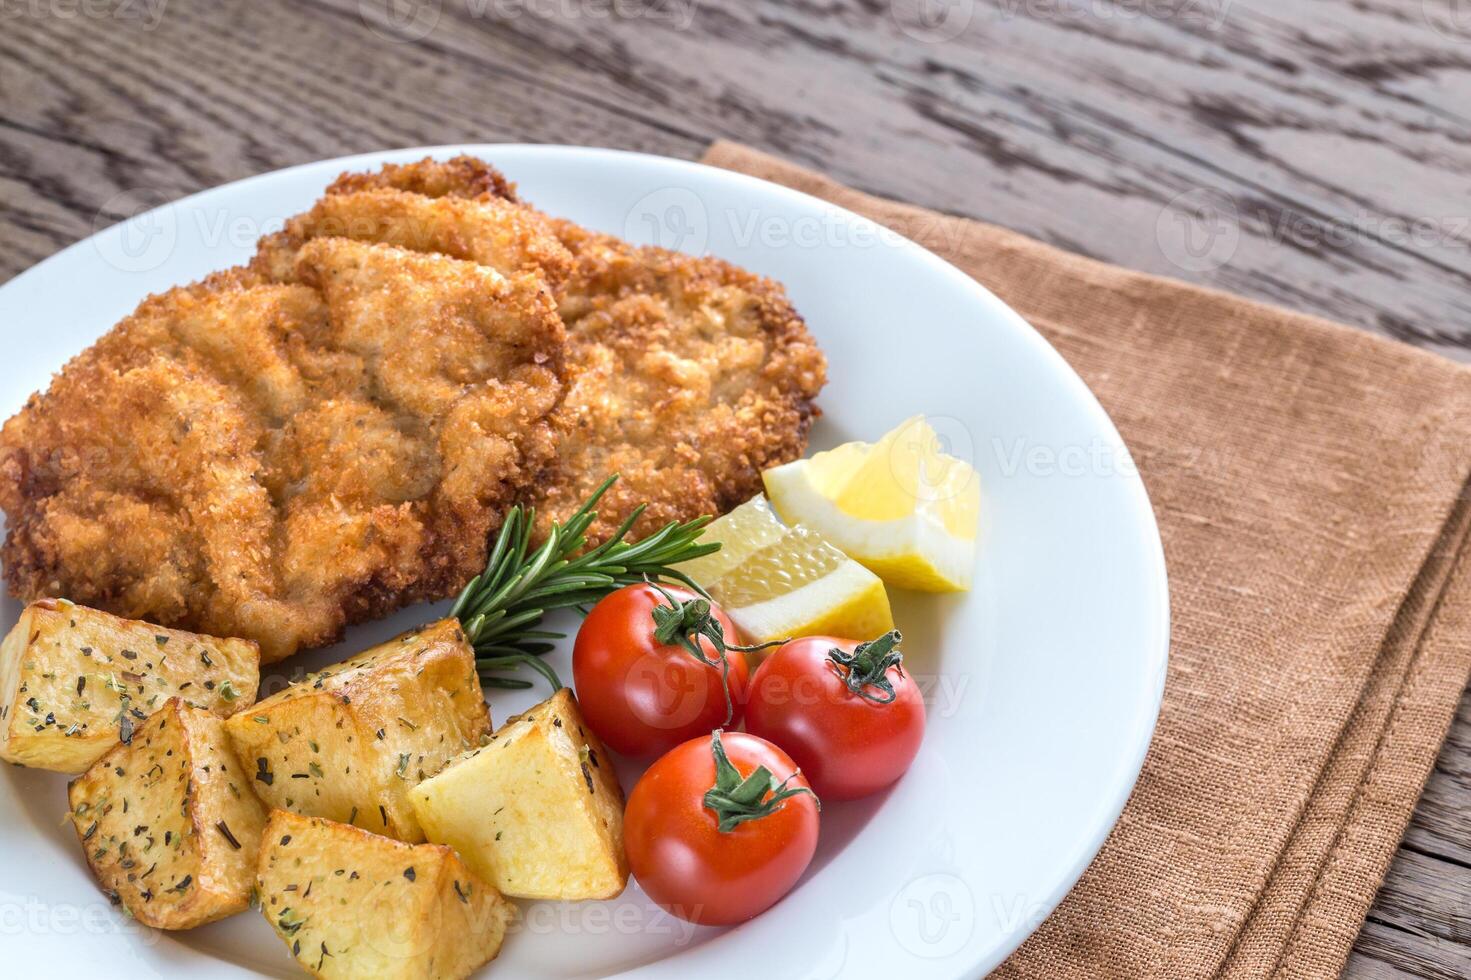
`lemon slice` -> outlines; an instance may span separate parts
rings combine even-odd
[[[704,587],[725,610],[752,644],[790,637],[826,634],[863,640],[874,638],[894,628],[891,611],[882,580],[807,527],[785,525],[776,517],[764,497],[757,496],[709,525],[700,540],[722,542],[721,551],[683,563],[679,568]]]
[[[892,586],[935,592],[968,590],[973,579],[980,506],[980,478],[971,465],[942,451],[942,441],[923,416],[911,418],[873,444],[854,442],[766,471],[763,476],[768,495],[782,520],[811,527]]]

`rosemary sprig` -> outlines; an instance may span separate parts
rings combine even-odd
[[[633,543],[625,539],[646,508],[639,505],[605,542],[585,551],[587,529],[598,518],[594,506],[619,477],[615,474],[604,481],[565,523],[553,523],[543,543],[533,550],[530,544],[535,523],[535,509],[512,508],[494,542],[485,571],[470,581],[455,602],[450,615],[459,619],[477,655],[477,669],[488,686],[518,688],[530,687],[527,681],[498,676],[500,672],[531,665],[557,689],[563,685],[553,670],[541,658],[563,634],[538,628],[544,615],[553,609],[588,606],[623,586],[645,581],[675,580],[705,596],[703,589],[673,565],[718,551],[719,542],[696,543],[710,516],[671,524]]]

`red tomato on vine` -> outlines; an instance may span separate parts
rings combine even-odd
[[[737,635],[735,625],[718,606],[684,587],[643,583],[626,586],[601,599],[587,616],[575,640],[573,656],[574,685],[586,720],[610,748],[629,756],[647,756],[661,753],[691,738],[737,724],[742,716],[750,670],[745,648],[729,642]]]
[[[840,800],[867,796],[893,783],[908,769],[919,750],[925,725],[925,710],[921,694],[910,675],[903,670],[897,630],[866,643],[833,637],[808,637],[787,642],[759,666],[751,683],[746,711],[747,730],[786,749],[823,799]]]
[[[625,813],[624,840],[631,869],[648,897],[674,915],[702,925],[730,925],[750,919],[776,903],[794,886],[812,859],[818,838],[819,801],[789,756],[767,741],[745,733],[716,733],[687,741],[657,760],[638,782],[629,797]]]

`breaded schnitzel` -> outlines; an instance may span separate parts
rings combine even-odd
[[[605,536],[640,502],[650,506],[635,533],[733,507],[761,490],[761,469],[801,455],[826,361],[778,285],[719,260],[637,247],[544,215],[519,201],[513,186],[482,161],[462,158],[342,176],[314,207],[262,242],[253,264],[154,297],[71,363],[0,432],[0,503],[10,522],[3,555],[9,589],[25,599],[58,595],[130,617],[257,640],[267,661],[332,641],[344,625],[455,592],[484,565],[488,539],[512,502],[531,502],[545,521],[568,516],[609,473],[623,475],[603,502],[593,538]]]
[[[387,166],[377,173],[343,175],[309,213],[289,223],[286,236],[266,242],[257,265],[269,271],[289,249],[323,229],[356,228],[353,236],[505,266],[540,261],[549,274],[568,335],[566,397],[553,417],[560,441],[557,475],[531,496],[543,519],[564,518],[610,473],[622,476],[600,506],[595,539],[607,533],[640,502],[650,505],[635,533],[647,533],[669,521],[725,511],[761,491],[761,469],[799,457],[816,411],[812,402],[825,381],[825,360],[779,285],[715,258],[696,258],[660,248],[640,247],[554,219],[520,204],[514,186],[480,159],[462,158]],[[499,223],[517,208],[528,225],[547,222],[572,256],[570,262],[478,246],[481,223]]]
[[[4,570],[12,592],[26,598],[61,596],[128,616],[258,641],[267,661],[334,640],[346,623],[379,616],[411,602],[450,594],[484,565],[487,539],[512,501],[524,495],[556,457],[551,414],[561,398],[565,333],[540,271],[503,275],[488,265],[343,238],[317,238],[292,251],[289,282],[273,282],[257,271],[237,268],[148,299],[98,343],[72,361],[0,431],[0,505],[9,515]],[[556,241],[521,230],[505,240],[558,253]]]
[[[761,470],[802,456],[816,409],[812,402],[826,380],[826,361],[779,285],[715,258],[694,258],[661,248],[637,246],[563,222],[558,233],[576,258],[572,275],[555,293],[568,334],[568,391],[555,419],[561,440],[559,477],[536,501],[549,515],[565,519],[609,472],[622,474],[600,507],[600,531],[609,531],[641,501],[650,504],[637,532],[645,534],[670,521],[723,513],[762,491]]]
[[[564,281],[572,265],[572,257],[558,240],[551,220],[510,200],[494,197],[472,200],[460,198],[433,199],[418,193],[389,187],[365,188],[325,195],[309,211],[288,221],[283,231],[262,240],[253,266],[273,279],[292,279],[291,256],[306,240],[323,237],[342,237],[365,242],[387,244],[421,252],[432,252],[485,265],[507,275],[533,270],[540,271],[550,284]]]

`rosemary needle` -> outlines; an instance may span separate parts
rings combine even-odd
[[[526,682],[496,675],[528,665],[542,674],[555,689],[563,685],[554,671],[541,658],[563,634],[539,628],[544,615],[555,608],[586,608],[617,588],[644,581],[675,580],[704,595],[704,590],[674,565],[718,551],[719,542],[698,543],[698,538],[711,517],[671,523],[640,540],[625,540],[647,505],[638,506],[605,542],[585,551],[587,529],[598,518],[594,506],[618,478],[616,474],[605,480],[565,523],[554,522],[541,546],[531,549],[535,510],[512,507],[491,548],[485,571],[471,580],[457,598],[450,614],[459,619],[476,653],[477,670],[487,685],[498,687],[529,687]]]

